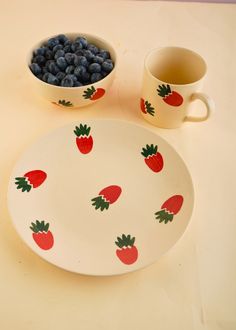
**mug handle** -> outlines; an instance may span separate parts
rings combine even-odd
[[[191,101],[193,101],[198,99],[200,100],[205,104],[206,108],[207,111],[205,116],[196,117],[194,116],[186,116],[184,120],[186,121],[199,122],[207,120],[215,109],[215,105],[213,100],[207,95],[203,93],[198,92],[191,94]]]

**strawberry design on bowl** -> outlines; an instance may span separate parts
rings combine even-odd
[[[36,188],[40,186],[46,179],[47,178],[47,174],[44,171],[40,170],[33,170],[26,173],[21,177],[16,177],[15,179],[15,183],[17,187],[17,189],[21,189],[22,192],[26,192],[25,191],[29,192],[32,188]]]
[[[83,95],[84,99],[88,99],[93,101],[99,99],[104,96],[105,92],[105,89],[101,88],[96,88],[96,90],[94,86],[93,86],[89,88],[86,89],[88,90],[85,90]]]
[[[154,146],[153,144],[149,145],[147,143],[146,148],[142,148],[142,152],[140,153],[144,156],[144,160],[146,164],[152,171],[156,172],[156,173],[161,171],[164,165],[163,157],[162,156],[158,151],[158,146],[156,145]]]
[[[182,206],[184,199],[182,195],[174,195],[164,202],[162,206],[161,205],[161,210],[155,213],[156,219],[159,220],[159,223],[163,222],[166,224],[172,221],[174,217],[180,210]]]
[[[92,199],[91,201],[93,202],[92,205],[95,206],[96,211],[98,209],[100,209],[102,211],[109,208],[110,204],[112,204],[117,201],[122,191],[121,187],[120,187],[116,185],[112,185],[103,189],[99,192],[98,196]]]
[[[32,222],[30,228],[33,232],[32,236],[35,242],[40,248],[44,250],[48,250],[52,248],[54,243],[54,240],[52,232],[49,229],[49,223],[45,223],[45,221],[39,221],[37,219],[35,223]]]
[[[93,146],[93,139],[91,135],[90,134],[91,127],[87,126],[86,124],[84,125],[80,124],[80,127],[76,126],[74,132],[76,136],[76,143],[79,150],[82,154],[86,154],[90,152],[92,150]]]
[[[62,100],[58,100],[58,102],[51,102],[54,104],[59,106],[68,107],[73,107],[73,106],[72,102],[64,100],[63,98]]]
[[[181,105],[183,102],[183,98],[178,92],[174,91],[172,91],[170,86],[168,83],[167,85],[163,84],[158,86],[159,88],[157,89],[158,95],[162,97],[164,102],[171,106],[177,107]]]
[[[134,245],[135,239],[135,237],[131,237],[131,235],[127,235],[123,234],[122,235],[121,237],[117,237],[117,241],[115,243],[118,247],[119,249],[116,250],[116,254],[118,258],[119,258],[121,262],[127,265],[131,265],[131,264],[135,263],[138,258],[138,250],[136,246]]]

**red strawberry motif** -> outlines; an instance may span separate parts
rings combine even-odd
[[[164,202],[162,206],[161,205],[161,210],[155,213],[156,219],[159,220],[160,224],[162,222],[164,222],[165,224],[172,221],[174,216],[175,215],[179,212],[182,206],[184,199],[182,195],[174,195]]]
[[[112,185],[103,189],[99,192],[98,196],[92,199],[91,201],[94,202],[91,204],[95,206],[95,209],[100,209],[102,212],[104,209],[108,209],[110,204],[112,204],[117,201],[122,191],[121,187],[120,187],[116,185]]]
[[[138,255],[138,251],[135,245],[134,246],[135,238],[136,237],[131,238],[131,236],[122,234],[122,237],[117,237],[117,241],[114,243],[120,248],[116,250],[116,254],[120,261],[127,265],[130,265],[137,261]]]
[[[105,89],[101,88],[94,89],[96,88],[93,86],[89,88],[86,88],[88,89],[84,91],[84,92],[83,96],[85,99],[96,100],[102,97],[105,93]]]
[[[151,102],[150,104],[147,100],[146,102],[142,97],[140,100],[140,105],[141,111],[145,114],[151,114],[149,115],[154,116],[155,112],[154,107],[152,107]]]
[[[175,91],[171,91],[170,85],[166,85],[162,84],[164,85],[158,85],[159,89],[157,89],[158,95],[162,97],[165,103],[172,106],[180,106],[183,102],[183,98],[180,94]]]
[[[86,125],[84,125],[80,124],[80,127],[76,126],[74,132],[77,137],[76,138],[76,143],[78,148],[82,154],[86,154],[90,152],[92,150],[93,146],[93,139],[90,133],[91,128]]]
[[[155,172],[160,172],[162,169],[164,165],[163,157],[162,156],[157,150],[158,150],[158,146],[156,145],[155,147],[153,144],[149,145],[147,143],[146,148],[142,148],[142,152],[141,153],[144,157],[145,162],[150,169]]]
[[[17,189],[21,189],[23,193],[25,191],[29,192],[33,186],[33,188],[35,188],[39,187],[45,180],[47,178],[47,174],[44,171],[40,170],[33,170],[26,173],[21,177],[16,177],[15,180],[16,180],[15,183],[17,185]]]
[[[36,224],[32,222],[30,228],[33,232],[32,236],[34,240],[39,247],[44,250],[48,250],[51,249],[54,243],[54,240],[53,235],[49,229],[49,223],[44,224],[46,223],[43,221],[39,222],[41,221],[36,220]]]

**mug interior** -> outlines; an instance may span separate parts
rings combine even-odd
[[[145,63],[146,68],[152,76],[163,82],[171,84],[190,84],[195,82],[203,78],[206,73],[206,64],[202,57],[196,53],[190,50],[184,48],[174,47],[167,47],[159,49],[153,50],[147,57]]]

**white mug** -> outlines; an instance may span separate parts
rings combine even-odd
[[[156,126],[166,128],[179,128],[184,121],[203,121],[207,119],[214,108],[214,103],[212,99],[205,94],[200,92],[207,69],[207,65],[201,56],[191,50],[178,47],[166,47],[155,49],[148,54],[145,60],[143,80],[140,103],[141,112],[147,121]],[[187,115],[191,102],[197,99],[201,100],[206,105],[206,115],[195,117]]]

